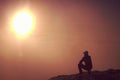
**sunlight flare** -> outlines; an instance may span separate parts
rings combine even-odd
[[[27,9],[24,9],[19,11],[13,16],[12,25],[12,30],[17,36],[22,37],[28,36],[28,35],[34,31],[35,27],[35,21],[36,23],[35,18],[31,11]]]

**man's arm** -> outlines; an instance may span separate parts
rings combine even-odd
[[[84,61],[84,57],[80,60],[79,64],[80,64]]]

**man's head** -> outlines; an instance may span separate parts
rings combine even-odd
[[[85,51],[83,52],[85,56],[88,56],[88,51]]]

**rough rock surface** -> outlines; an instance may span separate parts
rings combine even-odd
[[[82,74],[78,74],[66,75],[61,75],[54,77],[53,77],[48,80],[120,80],[120,70],[116,69],[118,70],[110,69],[106,71],[94,71],[90,74],[86,73],[86,72]]]

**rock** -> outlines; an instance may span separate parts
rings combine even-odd
[[[48,80],[120,80],[120,70],[118,69],[116,70],[112,69],[108,69],[110,70],[102,71],[94,71],[90,74],[89,74],[85,72],[83,74],[79,74],[65,75],[61,75],[54,77],[53,77]]]

